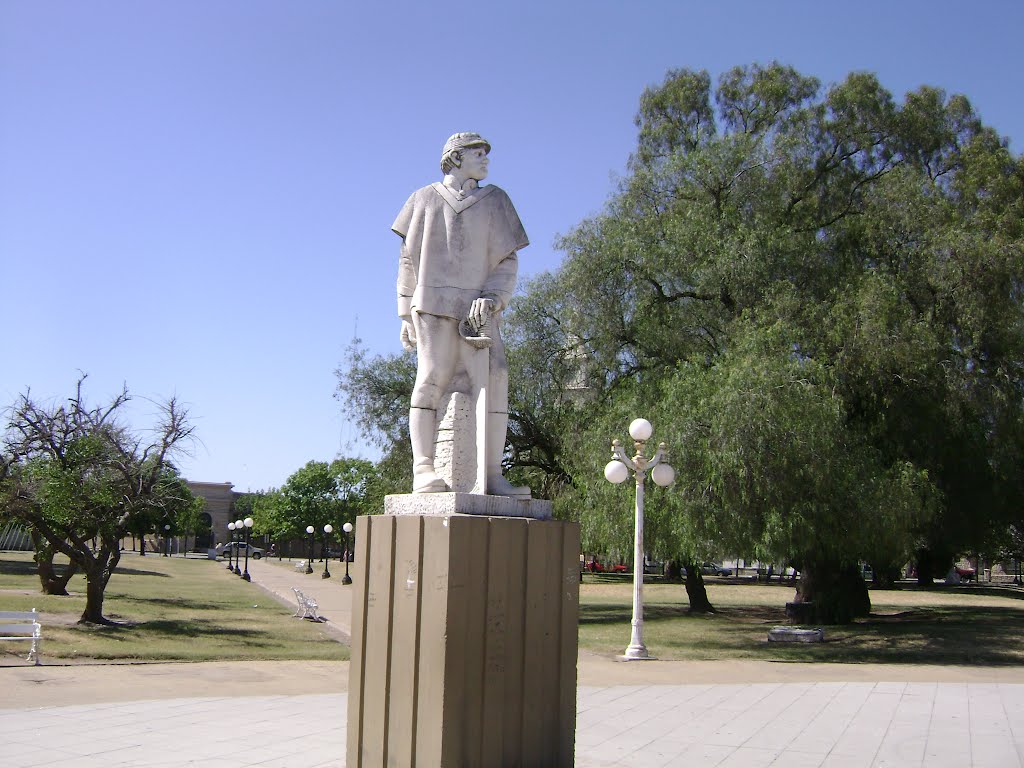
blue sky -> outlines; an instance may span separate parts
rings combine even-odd
[[[642,88],[660,82],[669,68],[707,68],[713,77],[735,65],[778,60],[831,84],[853,70],[874,71],[897,98],[925,83],[964,94],[1018,154],[1024,144],[1022,4],[1018,2],[643,2],[573,1],[472,3],[221,0],[65,0],[0,0],[0,386],[0,407],[28,389],[42,401],[67,396],[81,371],[89,374],[87,393],[98,404],[127,384],[136,399],[131,416],[139,429],[152,422],[153,401],[173,395],[190,408],[199,441],[180,463],[189,479],[234,483],[238,491],[276,486],[307,460],[376,453],[338,411],[333,373],[355,333],[377,354],[399,350],[394,290],[398,240],[389,227],[410,192],[439,178],[439,149],[453,131],[477,130],[493,143],[489,180],[510,192],[532,242],[521,255],[521,277],[558,267],[554,239],[603,206],[635,143],[634,115]]]

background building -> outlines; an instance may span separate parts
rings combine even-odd
[[[228,523],[236,520],[234,507],[235,501],[241,494],[233,491],[233,484],[229,482],[217,483],[193,481],[186,481],[189,488],[195,495],[202,498],[205,503],[201,517],[204,523],[209,524],[209,532],[198,536],[193,549],[201,551],[225,542],[228,536]]]

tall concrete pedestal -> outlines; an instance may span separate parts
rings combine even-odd
[[[574,754],[580,535],[578,525],[546,520],[449,514],[445,515],[383,515],[358,518],[353,582],[352,650],[348,705],[347,768],[407,767],[434,768],[521,766],[532,768],[573,766]]]

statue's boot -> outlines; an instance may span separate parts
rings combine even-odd
[[[413,407],[410,411],[410,434],[413,457],[413,493],[431,493],[448,491],[447,483],[434,471],[434,453],[436,422],[436,410]]]
[[[531,489],[527,486],[514,486],[503,476],[501,462],[504,451],[508,417],[506,413],[493,413],[488,413],[486,457],[487,481],[487,494],[494,495],[521,498],[531,498]]]

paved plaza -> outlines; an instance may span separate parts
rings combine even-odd
[[[576,765],[597,767],[720,766],[759,768],[763,766],[856,768],[1008,768],[1021,765],[1024,752],[1024,673],[1020,669],[872,665],[782,664],[759,662],[623,662],[580,652]],[[221,768],[312,768],[345,766],[347,662],[280,662],[46,666],[6,665],[0,669],[0,764],[5,768],[60,766],[67,768],[149,768],[216,764]],[[293,585],[313,593],[338,636],[348,634],[348,591],[337,578],[321,580],[272,563],[249,563],[256,585],[289,599]]]

